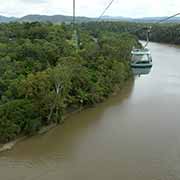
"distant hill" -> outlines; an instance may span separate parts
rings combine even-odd
[[[72,22],[72,16],[56,15],[52,16],[42,15],[28,15],[23,17],[19,19],[18,20],[18,21],[23,22],[32,22],[37,21],[41,22],[45,22],[49,21],[47,22],[57,23],[68,22],[66,23],[71,22]],[[87,17],[77,17],[76,20],[78,22],[83,22],[92,21],[92,19]]]
[[[167,18],[167,16],[161,17],[151,17],[137,18],[121,17],[122,16],[117,17],[105,16],[101,19],[111,21],[123,21],[132,22],[147,23],[154,23],[163,19]],[[176,17],[174,18],[173,18],[165,22],[172,23],[180,23],[180,17]]]
[[[113,21],[133,21],[133,18],[126,17],[118,16],[117,17],[111,16],[104,16],[103,15],[102,20]]]
[[[168,17],[167,16],[165,17],[149,17],[137,19],[135,19],[136,22],[149,23],[156,23],[156,22],[164,19]],[[169,23],[180,23],[180,17],[175,17],[171,19],[165,22]]]
[[[56,15],[51,16],[45,15],[28,15],[20,18],[12,17],[10,17],[0,16],[0,23],[7,23],[15,21],[20,22],[35,22],[33,21],[45,22],[60,23],[64,22],[68,23],[72,22],[72,16]],[[153,17],[137,18],[133,18],[117,16],[118,17],[107,16],[103,16],[102,19],[104,21],[123,21],[132,22],[149,23],[153,23],[163,19],[167,17]],[[80,17],[76,17],[76,21],[79,22],[83,22],[96,21],[97,19],[98,18]],[[180,23],[180,17],[176,17],[166,22]]]
[[[151,17],[137,18],[121,17],[122,16],[117,17],[105,16],[101,19],[111,21],[123,21],[132,22],[147,23],[154,23],[156,22],[164,19],[168,17],[167,16],[161,17]],[[171,19],[170,19],[167,21],[165,22],[170,23],[180,23],[180,17],[175,17]]]
[[[0,23],[8,23],[12,21],[15,21],[19,18],[11,17],[0,16]]]
[[[42,22],[48,22],[57,23],[68,22],[66,23],[72,22],[72,16],[56,15],[51,16],[43,15],[28,15],[20,18],[12,17],[10,17],[0,16],[0,23],[18,22],[33,22],[37,21]],[[85,17],[77,17],[76,20],[78,22],[86,22],[95,20],[96,19]]]

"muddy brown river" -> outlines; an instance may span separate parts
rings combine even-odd
[[[154,66],[150,74],[135,78],[135,83],[129,82],[123,90],[103,103],[94,108],[88,109],[69,118],[64,125],[56,128],[44,135],[32,137],[18,144],[12,151],[0,154],[0,180],[180,180],[180,48],[174,46],[155,43],[151,43],[149,47],[152,53]]]

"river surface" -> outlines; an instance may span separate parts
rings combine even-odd
[[[69,118],[64,125],[56,128],[44,135],[36,136],[18,144],[12,151],[4,153],[0,155],[0,180],[112,180],[180,180],[180,48],[174,46],[155,43],[151,43],[149,47],[152,53],[154,66],[150,74],[145,76],[137,77],[134,83],[129,82],[123,90],[103,103],[94,108],[88,109]]]

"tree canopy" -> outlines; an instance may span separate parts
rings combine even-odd
[[[63,119],[63,115],[70,109],[79,108],[95,104],[102,101],[111,94],[116,86],[122,88],[125,82],[131,75],[131,71],[129,65],[131,47],[139,45],[135,36],[124,33],[112,31],[102,31],[99,29],[93,32],[80,26],[77,27],[78,41],[78,48],[74,45],[73,30],[71,25],[56,25],[49,23],[43,23],[35,22],[33,23],[12,23],[0,25],[0,116],[0,142],[6,142],[13,139],[22,134],[28,135],[36,132],[43,126],[53,123],[60,123]]]

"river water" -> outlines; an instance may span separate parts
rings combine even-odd
[[[154,66],[150,74],[145,76],[137,77],[134,83],[129,82],[123,90],[95,108],[88,109],[68,119],[64,125],[58,127],[44,135],[36,136],[18,144],[12,151],[4,153],[0,155],[0,180],[102,180],[108,180],[112,179],[123,180],[180,180],[180,48],[173,46],[154,43],[151,43],[149,47],[152,53]]]

